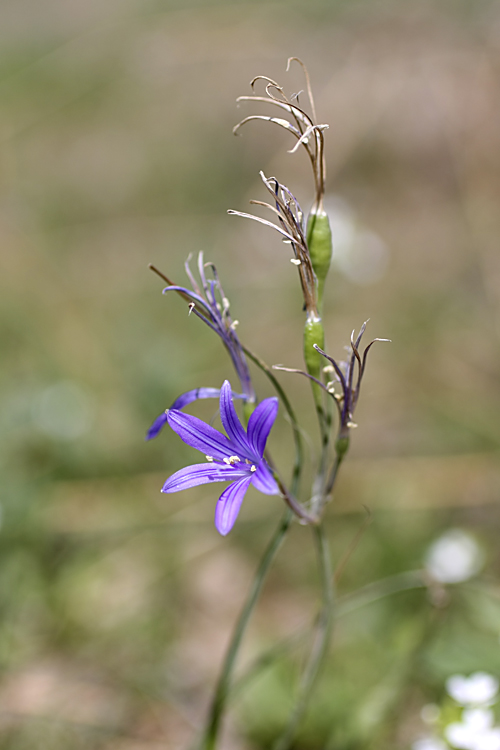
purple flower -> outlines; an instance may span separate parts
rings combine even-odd
[[[166,276],[150,264],[150,268],[170,284],[162,292],[175,291],[189,303],[189,314],[193,313],[209,326],[221,339],[229,354],[240,382],[242,394],[233,393],[233,398],[243,398],[247,403],[255,404],[256,398],[243,348],[236,332],[238,321],[233,321],[229,311],[230,305],[222,287],[215,266],[211,263],[204,263],[202,251],[198,257],[198,270],[201,282],[201,288],[192,274],[188,260],[185,264],[186,273],[192,285],[192,289],[173,284]],[[198,399],[218,398],[220,393],[219,389],[211,388],[198,388],[187,392],[178,397],[169,409],[180,409]],[[167,409],[156,418],[146,434],[146,441],[157,437],[167,422]],[[214,279],[207,279],[205,267],[210,267]]]
[[[266,461],[263,457],[267,439],[276,417],[278,408],[278,398],[268,398],[261,402],[250,416],[246,433],[240,422],[233,404],[231,386],[226,379],[220,391],[220,417],[227,436],[195,417],[174,409],[168,410],[166,417],[169,424],[185,443],[206,454],[207,463],[191,465],[173,474],[163,486],[162,492],[171,493],[207,483],[229,481],[230,485],[223,491],[216,506],[215,519],[216,529],[225,536],[234,525],[247,489],[252,484],[260,491],[266,494],[279,494],[279,489]]]

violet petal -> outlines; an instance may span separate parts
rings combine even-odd
[[[279,494],[279,488],[266,461],[262,459],[257,467],[257,471],[252,474],[252,483],[256,489],[265,494],[272,495]]]
[[[253,455],[247,436],[240,422],[233,404],[232,397],[232,393],[230,383],[226,380],[223,384],[220,390],[220,415],[223,426],[229,438],[237,447],[241,457],[255,460],[257,457]]]
[[[274,397],[266,399],[259,404],[249,418],[247,433],[249,442],[253,449],[259,457],[262,457],[268,436],[276,418],[278,409],[278,399]]]
[[[188,391],[180,395],[173,403],[170,408],[172,409],[179,410],[183,408],[187,405],[199,399],[218,398],[220,394],[220,389],[214,388],[203,387]]]
[[[207,455],[221,460],[233,454],[235,447],[227,437],[208,424],[195,417],[176,410],[169,410],[167,415],[168,423],[172,428],[181,438],[185,443]]]
[[[146,440],[150,440],[156,437],[160,432],[167,421],[167,416],[166,412],[162,412],[154,421],[148,430],[146,434]]]
[[[238,468],[234,466],[227,466],[226,464],[204,463],[185,467],[172,475],[165,483],[161,491],[167,493],[176,492],[203,484],[214,482],[240,480],[238,479],[248,477],[248,470]]]
[[[216,505],[215,518],[215,525],[220,534],[225,535],[230,531],[234,524],[238,515],[244,496],[252,480],[252,476],[247,476],[231,484],[221,495]]]
[[[193,402],[200,399],[216,398],[220,397],[220,388],[203,387],[188,391],[180,395],[172,404],[169,408],[179,410]],[[165,411],[153,422],[146,435],[146,440],[155,439],[167,421],[167,416]],[[246,399],[244,395],[232,391],[232,399]]]

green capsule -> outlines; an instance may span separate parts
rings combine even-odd
[[[335,450],[339,460],[341,461],[347,452],[349,447],[350,440],[349,435],[344,435],[338,438],[335,444]]]
[[[315,344],[324,350],[324,330],[322,322],[320,318],[310,316],[306,321],[304,331],[304,357],[307,373],[321,381],[322,367],[324,363],[323,358],[313,346]],[[311,381],[314,399],[317,409],[322,412],[323,410],[322,390],[320,386]]]
[[[332,254],[332,237],[330,225],[328,217],[325,210],[321,209],[316,212],[309,215],[307,226],[307,242],[313,268],[317,278],[318,307],[320,311],[322,307],[324,285],[330,266]]]

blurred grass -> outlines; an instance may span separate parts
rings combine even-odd
[[[244,342],[270,362],[299,366],[302,314],[294,271],[276,236],[225,214],[227,207],[245,210],[248,198],[262,198],[259,168],[294,186],[305,208],[309,194],[308,166],[300,156],[290,157],[282,133],[254,125],[233,139],[230,127],[248,111],[233,102],[255,74],[266,73],[296,90],[304,85],[297,72],[284,74],[286,57],[297,54],[309,64],[320,120],[331,124],[327,137],[328,197],[352,235],[371,238],[353,267],[337,261],[327,291],[328,350],[339,355],[353,328],[370,316],[370,333],[394,340],[373,352],[356,421],[360,424],[329,521],[334,558],[341,560],[364,519],[363,503],[374,515],[340,580],[340,599],[368,584],[420,567],[428,544],[451,525],[470,529],[488,554],[482,581],[452,588],[443,600],[420,588],[379,599],[339,620],[331,657],[297,748],[405,748],[421,732],[420,707],[441,697],[449,673],[485,669],[499,673],[498,560],[500,263],[498,254],[500,175],[500,16],[497,3],[353,2],[228,3],[44,2],[7,2],[0,9],[0,285],[1,509],[0,748],[96,748],[132,750],[185,747],[200,722],[227,638],[257,559],[281,510],[277,500],[250,495],[230,539],[219,539],[211,523],[216,492],[206,490],[168,497],[158,494],[164,478],[193,454],[166,434],[149,445],[142,438],[151,421],[183,390],[233,377],[219,342],[192,319],[179,299],[161,297],[161,282],[146,269],[150,261],[180,282],[185,258],[201,249],[217,264]],[[307,529],[296,527],[272,574],[243,654],[246,665],[275,640],[308,627],[318,594]],[[300,645],[250,682],[249,692],[236,697],[225,748],[266,748],[286,715],[301,654]],[[306,430],[315,435],[306,383],[283,374]],[[287,465],[290,440],[284,419],[272,437],[279,463]],[[367,276],[375,257],[366,248],[383,247],[383,263]],[[209,419],[215,407],[203,404],[198,412]],[[267,383],[257,376],[261,395],[269,395]]]

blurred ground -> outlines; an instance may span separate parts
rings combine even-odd
[[[276,500],[252,494],[230,539],[221,540],[211,525],[217,487],[162,497],[158,491],[167,475],[192,459],[192,451],[167,434],[146,445],[142,437],[150,423],[183,389],[218,385],[232,373],[219,342],[187,315],[182,300],[161,296],[161,283],[146,267],[150,261],[180,283],[185,257],[202,249],[217,265],[243,341],[269,362],[300,366],[302,312],[295,270],[278,239],[261,227],[226,214],[227,207],[246,211],[250,198],[263,199],[259,169],[292,187],[306,209],[310,194],[309,167],[280,130],[253,122],[235,139],[230,128],[251,110],[234,103],[256,73],[270,75],[292,92],[304,87],[299,69],[285,74],[286,58],[295,54],[308,63],[320,122],[327,122],[328,206],[333,221],[337,260],[327,288],[327,350],[340,355],[353,329],[370,317],[370,334],[393,339],[373,352],[357,416],[358,428],[329,522],[334,558],[341,561],[370,507],[373,519],[346,567],[339,588],[340,602],[377,580],[421,568],[428,545],[449,527],[472,532],[486,558],[482,576],[441,596],[424,587],[380,599],[339,619],[332,655],[297,750],[405,748],[422,732],[421,707],[441,698],[447,675],[483,669],[500,674],[499,572],[500,324],[500,6],[493,2],[226,2],[92,2],[4,0],[0,8],[0,294],[2,479],[0,565],[0,748],[143,750],[185,748],[199,725],[225,644],[261,551],[282,509]],[[316,576],[306,528],[296,527],[273,571],[246,645],[244,664],[279,638],[307,627],[317,602]],[[237,697],[224,744],[229,749],[267,747],[286,715],[298,664],[293,655],[277,662]],[[283,374],[306,429],[315,437],[306,383]],[[276,457],[286,466],[291,440],[284,419],[272,435]],[[196,413],[210,418],[214,407],[203,404]],[[270,395],[267,384],[257,376],[262,396]]]

